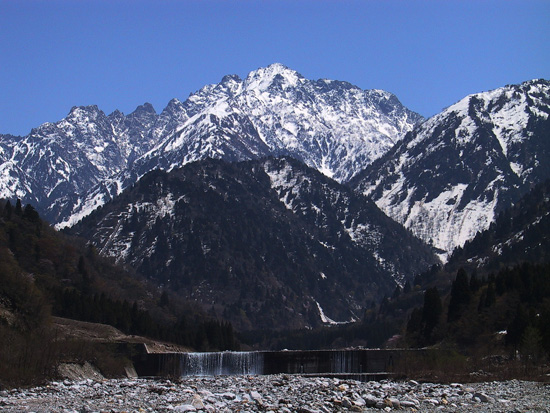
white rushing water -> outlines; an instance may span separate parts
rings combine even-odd
[[[202,353],[199,352],[195,353],[184,353],[181,360],[182,366],[182,376],[198,376],[221,375],[259,375],[263,374],[263,354],[259,352],[206,352]]]

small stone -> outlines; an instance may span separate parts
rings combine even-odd
[[[408,400],[401,400],[400,403],[402,408],[414,408],[418,405],[413,402],[414,401]]]
[[[205,406],[201,398],[198,394],[197,394],[193,396],[193,398],[191,404],[194,408],[200,410],[205,408]]]
[[[355,406],[359,406],[361,407],[366,406],[366,402],[362,397],[358,396],[353,399],[353,403]]]
[[[180,405],[175,407],[174,410],[176,412],[195,412],[196,410],[197,409],[193,406],[189,404],[183,404],[185,405]]]
[[[213,396],[213,393],[207,390],[202,390],[198,392],[200,393],[199,394],[203,397],[205,398]]]
[[[256,391],[251,391],[250,394],[251,399],[255,401],[261,401],[262,399],[262,397],[260,393]]]
[[[388,399],[391,404],[390,407],[394,408],[399,409],[401,408],[401,404],[399,400],[397,398],[393,398],[393,397]]]
[[[376,406],[377,403],[381,401],[380,400],[374,396],[370,395],[363,395],[363,398],[367,407],[372,407]]]
[[[235,393],[227,392],[221,395],[224,399],[229,400],[234,400],[236,397]]]
[[[478,392],[473,395],[474,400],[475,399],[477,399],[481,402],[486,403],[493,402],[494,400],[493,398],[481,392]]]

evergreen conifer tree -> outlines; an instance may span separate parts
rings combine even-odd
[[[436,286],[427,290],[426,291],[424,297],[424,303],[422,311],[422,320],[424,327],[424,338],[429,339],[434,329],[439,322],[443,309],[441,300],[439,292]]]
[[[9,220],[11,219],[13,211],[13,208],[10,201],[8,199],[7,201],[4,208],[4,216]]]
[[[471,293],[472,292],[477,292],[481,286],[481,282],[480,282],[476,272],[475,270],[471,275],[469,285]]]
[[[22,214],[22,207],[21,200],[19,199],[17,199],[15,209],[15,214],[19,216],[23,215]]]
[[[412,290],[412,289],[411,285],[409,281],[406,281],[405,286],[404,284],[403,292],[406,294],[410,293]]]
[[[459,319],[466,304],[470,301],[471,293],[467,274],[465,270],[461,268],[458,270],[456,278],[452,285],[451,292],[451,296],[448,311],[448,321],[451,322]]]
[[[24,209],[22,216],[22,218],[34,223],[40,223],[40,217],[37,211],[29,204],[27,204]]]

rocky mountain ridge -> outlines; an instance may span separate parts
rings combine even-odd
[[[98,207],[111,200],[149,171],[159,168],[168,171],[199,159],[215,158],[233,161],[289,155],[341,182],[349,181],[353,188],[373,198],[384,212],[440,251],[440,257],[445,260],[455,247],[460,246],[490,225],[496,216],[537,183],[550,176],[549,101],[548,80],[535,80],[469,96],[423,123],[420,117],[402,106],[394,95],[378,90],[364,91],[346,82],[323,80],[311,81],[278,63],[250,73],[244,80],[234,75],[224,77],[220,83],[206,86],[182,102],[174,98],[159,115],[148,103],[127,116],[117,111],[107,116],[95,106],[73,108],[67,118],[55,124],[44,124],[25,137],[2,136],[0,140],[0,194],[6,198],[19,197],[36,205],[46,218],[60,228],[73,225]]]
[[[550,81],[534,80],[517,85],[508,86],[491,91],[468,96],[417,127],[393,148],[352,180],[351,185],[363,194],[372,197],[380,208],[423,240],[440,249],[443,259],[456,247],[462,245],[491,224],[498,214],[516,201],[534,185],[550,177]]]
[[[234,75],[224,77],[220,83],[206,86],[182,102],[174,98],[159,115],[150,104],[144,104],[127,116],[117,111],[107,116],[96,106],[74,107],[66,118],[56,123],[47,123],[33,130],[26,137],[1,136],[0,143],[0,195],[8,198],[19,197],[36,205],[50,222],[71,225],[100,205],[111,199],[152,169],[170,170],[190,162],[208,157],[236,161],[271,156],[290,155],[340,181],[345,181],[390,148],[422,118],[417,114],[403,107],[394,95],[380,90],[364,90],[345,82],[326,80],[311,81],[281,64],[274,64],[250,73],[244,80]]]

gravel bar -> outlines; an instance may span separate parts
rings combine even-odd
[[[144,379],[116,379],[97,381],[92,380],[52,382],[46,386],[31,388],[0,391],[0,411],[7,412],[232,412],[275,412],[288,413],[389,411],[450,412],[550,412],[550,384],[515,380],[509,381],[460,384],[419,383],[415,381],[380,381],[362,382],[332,378],[308,377],[289,375],[273,375],[269,376],[238,376],[192,377],[174,380]]]

